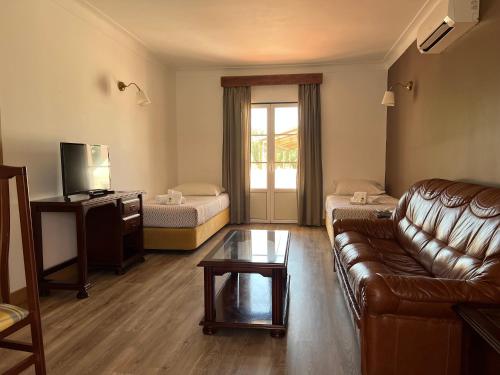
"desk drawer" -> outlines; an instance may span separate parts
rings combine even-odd
[[[134,214],[139,212],[140,208],[140,202],[139,198],[133,198],[135,199],[130,199],[123,201],[122,202],[122,213],[124,217],[127,216]]]
[[[128,234],[138,230],[140,226],[141,222],[141,218],[140,214],[134,214],[134,215],[123,217],[122,222],[123,234]]]

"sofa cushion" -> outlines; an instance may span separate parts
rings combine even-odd
[[[465,183],[434,179],[420,182],[411,187],[400,202],[394,216],[395,230],[394,236],[403,249],[419,262],[433,276],[442,278],[470,280],[485,277],[484,263],[500,258],[500,189]]]
[[[335,237],[336,248],[339,252],[339,256],[346,271],[347,271],[356,264],[362,262],[373,262],[383,264],[388,274],[407,275],[416,275],[431,276],[431,274],[425,270],[425,268],[402,249],[396,241],[370,237],[356,232],[344,232]]]
[[[452,318],[454,314],[450,307],[458,302],[477,303],[490,303],[500,300],[499,289],[490,287],[482,281],[473,281],[435,278],[421,265],[404,251],[395,241],[367,237],[354,232],[344,232],[336,236],[335,246],[336,256],[340,264],[338,265],[346,275],[351,292],[357,305],[356,308],[358,312],[364,311],[369,313],[411,315],[446,318]],[[491,267],[497,267],[495,262]]]
[[[410,256],[393,240],[382,239],[371,237],[355,232],[344,232],[336,236],[335,240],[335,244],[340,262],[347,276],[354,296],[358,305],[362,304],[363,289],[368,287],[373,288],[385,289],[386,294],[389,290],[373,280],[377,280],[377,274],[394,275],[414,275],[431,276],[415,259]],[[376,295],[379,291],[372,290]]]

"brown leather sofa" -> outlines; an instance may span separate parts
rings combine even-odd
[[[341,220],[334,223],[336,234],[334,248],[336,268],[347,301],[358,329],[361,351],[361,365],[363,374],[458,374],[460,370],[462,325],[451,306],[459,303],[500,304],[500,189],[465,183],[434,179],[417,182],[401,199],[391,220]]]

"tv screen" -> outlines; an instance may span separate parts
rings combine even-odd
[[[64,196],[81,193],[86,193],[97,190],[109,190],[111,187],[110,170],[109,147],[105,145],[97,145],[70,143],[60,143],[62,172],[63,192]]]

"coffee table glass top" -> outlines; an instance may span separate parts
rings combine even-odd
[[[254,263],[279,264],[285,264],[287,258],[289,237],[289,232],[285,230],[234,230],[227,233],[223,240],[217,246],[202,262],[224,262],[228,261]]]

